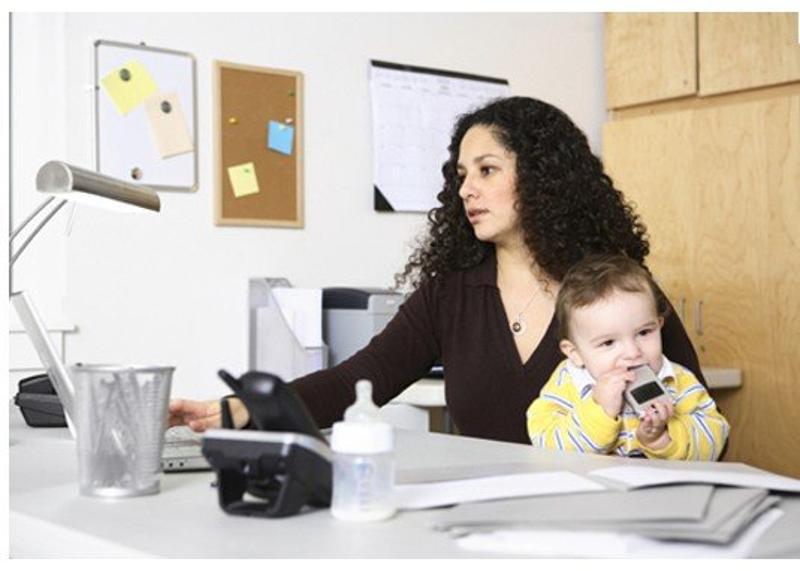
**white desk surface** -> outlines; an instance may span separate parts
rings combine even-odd
[[[410,386],[393,400],[392,403],[405,404],[427,408],[446,407],[444,384],[444,380],[440,378],[426,378],[419,380]],[[737,388],[742,384],[741,372],[739,369],[725,368],[703,367],[702,371],[710,390]]]
[[[477,553],[460,550],[446,534],[429,529],[437,510],[402,512],[389,521],[374,523],[348,523],[335,520],[327,510],[319,510],[280,520],[229,516],[219,509],[213,472],[203,472],[162,475],[160,494],[121,500],[105,500],[78,495],[76,449],[66,429],[33,429],[26,426],[15,406],[10,407],[10,549],[12,557],[98,557],[143,556],[198,558],[211,557],[311,558],[360,557],[477,557]],[[538,450],[526,446],[432,433],[397,431],[397,481],[413,481],[442,468],[467,470],[489,465],[502,465],[509,471],[566,469],[582,474],[598,468],[644,461],[640,460]],[[800,557],[800,495],[784,498],[779,507],[786,513],[759,541],[754,557]],[[647,461],[687,469],[754,470],[742,464],[674,463]]]

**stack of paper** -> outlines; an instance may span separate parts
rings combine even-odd
[[[672,486],[623,492],[611,492],[495,502],[465,504],[448,511],[437,521],[436,528],[459,536],[503,530],[541,530],[584,531],[633,534],[654,539],[728,544],[755,519],[779,502],[764,489],[715,488],[711,486],[698,485],[694,486]]]
[[[314,347],[319,347],[324,344],[322,336],[322,288],[308,288],[274,287],[272,291],[286,322],[302,346],[307,348]]]
[[[578,494],[566,490],[562,495],[498,501],[464,503],[440,514],[435,523],[435,529],[451,534],[462,547],[472,550],[545,556],[612,556],[744,557],[748,555],[760,537],[783,513],[777,507],[781,498],[769,494],[770,490],[800,493],[800,481],[759,470],[738,468],[705,470],[698,466],[675,469],[639,466],[621,466],[591,471],[587,476],[607,487],[606,491]]]
[[[589,475],[602,481],[608,481],[620,484],[628,489],[679,483],[706,483],[731,486],[761,488],[777,491],[800,493],[800,480],[778,475],[761,470],[751,469],[747,471],[735,470],[715,470],[673,469],[633,466],[619,466],[591,471]]]
[[[770,509],[758,518],[740,535],[729,544],[724,545],[693,542],[663,541],[627,533],[586,531],[504,530],[466,535],[456,540],[459,546],[467,550],[483,552],[545,557],[551,557],[672,558],[743,558],[749,556],[765,532],[783,515],[780,510]]]
[[[569,472],[555,471],[549,472],[514,474],[477,478],[399,485],[395,486],[395,502],[399,509],[421,509],[467,503],[496,499],[603,491],[604,487],[596,482]]]

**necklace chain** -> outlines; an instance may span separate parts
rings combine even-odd
[[[538,291],[535,291],[534,293],[525,305],[521,311],[517,313],[516,319],[512,320],[510,324],[510,328],[513,334],[518,336],[524,334],[527,329],[527,325],[523,317],[524,312],[526,311],[536,297],[537,297]]]

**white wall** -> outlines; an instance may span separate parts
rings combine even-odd
[[[35,168],[61,150],[64,161],[93,166],[91,109],[92,45],[97,38],[191,51],[198,61],[200,189],[194,194],[162,193],[162,214],[155,216],[78,211],[72,232],[64,246],[27,253],[62,274],[48,286],[40,274],[21,267],[16,281],[42,291],[47,306],[57,306],[63,295],[64,319],[76,323],[80,331],[67,343],[68,360],[90,362],[161,363],[177,365],[173,393],[197,397],[216,397],[224,388],[214,375],[221,366],[240,373],[247,365],[246,283],[251,276],[285,276],[298,286],[354,285],[387,287],[406,259],[412,242],[424,225],[424,214],[377,214],[372,207],[370,110],[367,77],[369,58],[508,78],[515,94],[535,96],[560,106],[586,131],[594,148],[599,150],[600,130],[605,117],[602,50],[602,16],[594,14],[207,14],[38,14],[16,15],[12,49],[16,76],[27,76],[14,112],[31,124],[30,136],[15,135],[14,196],[31,192]],[[305,229],[299,230],[213,226],[212,60],[301,70],[305,75]],[[23,95],[40,106],[46,100],[55,105],[40,117],[18,105]],[[34,167],[21,156],[42,159]],[[55,81],[50,81],[48,69],[54,69]],[[57,34],[42,33],[55,27]]]
[[[44,200],[34,189],[35,177],[39,167],[49,159],[64,156],[68,138],[66,125],[68,113],[64,94],[67,88],[66,74],[67,70],[63,47],[66,43],[64,15],[15,17],[12,33],[12,112],[10,124],[12,140],[10,147],[13,196],[12,207],[14,226],[18,224]],[[66,259],[65,231],[68,218],[66,209],[39,234],[15,265],[13,290],[26,289],[36,301],[49,326],[56,327],[66,325],[62,309],[66,283]],[[17,247],[25,240],[26,233],[14,242]],[[13,309],[10,313],[12,325],[17,321]]]

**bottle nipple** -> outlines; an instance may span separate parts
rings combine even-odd
[[[353,405],[347,408],[344,415],[345,422],[380,422],[379,413],[379,409],[374,403],[372,397],[372,383],[367,380],[360,380],[355,384],[356,394],[356,399]]]

